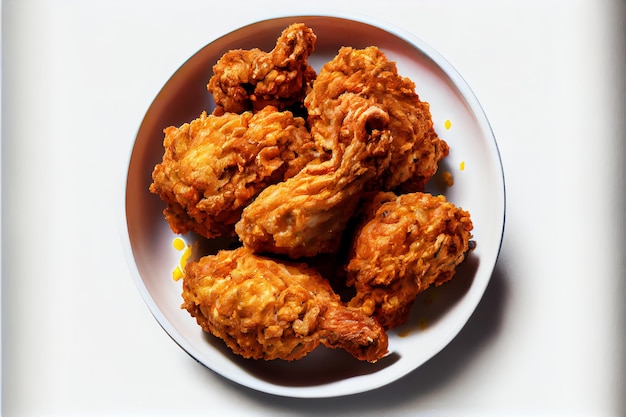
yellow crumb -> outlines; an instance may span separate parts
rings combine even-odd
[[[176,281],[180,280],[183,276],[183,272],[180,266],[177,266],[172,273],[173,280]]]
[[[192,253],[192,249],[191,245],[185,243],[185,241],[179,237],[176,237],[173,242],[173,247],[177,250],[182,252],[179,263],[176,267],[172,272],[172,277],[176,282],[184,276],[184,270],[188,260]]]
[[[446,130],[449,130],[451,128],[452,124],[450,120],[446,120],[444,123],[444,126]]]
[[[465,161],[461,161],[459,165],[460,170],[463,171],[465,168]]]
[[[188,245],[185,249],[181,257],[180,261],[180,265],[183,269],[184,268],[186,264],[188,259],[191,255],[192,251],[191,252],[191,247]]]
[[[176,250],[180,251],[184,249],[185,248],[185,244],[184,240],[179,237],[176,237],[173,242],[173,246]]]

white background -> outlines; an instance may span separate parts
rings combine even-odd
[[[626,414],[626,321],[624,303],[625,185],[625,5],[617,1],[454,1],[448,0],[318,1],[299,8],[295,2],[160,0],[131,1],[11,0],[2,2],[2,416],[91,415],[167,416],[208,415],[386,415],[553,415],[616,416]],[[228,382],[195,362],[173,342],[153,319],[134,285],[122,247],[124,179],[133,140],[143,116],[159,89],[183,62],[210,41],[242,25],[272,16],[272,9],[297,14],[352,11],[395,24],[422,38],[451,62],[470,84],[487,113],[500,147],[507,188],[506,229],[500,258],[483,300],[464,329],[440,354],[400,381],[367,394],[324,400],[300,400],[264,395]]]

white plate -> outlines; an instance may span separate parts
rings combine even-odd
[[[186,61],[164,86],[148,110],[138,132],[129,164],[125,201],[127,232],[124,237],[138,288],[153,315],[171,338],[195,359],[222,376],[256,390],[289,397],[333,397],[371,390],[396,380],[420,366],[447,345],[464,326],[483,295],[498,256],[504,225],[505,201],[503,173],[495,139],[479,103],[460,75],[434,50],[412,35],[388,26],[331,16],[298,16],[265,20],[236,30],[212,42]],[[205,88],[213,65],[224,52],[237,48],[270,50],[283,29],[293,22],[304,22],[313,29],[318,38],[316,49],[309,62],[317,69],[332,58],[343,45],[359,48],[376,45],[397,63],[400,74],[411,78],[421,99],[430,103],[436,130],[451,147],[450,155],[440,164],[440,170],[453,173],[455,185],[442,191],[452,202],[471,212],[477,247],[460,267],[456,277],[446,285],[428,290],[417,299],[408,324],[389,332],[389,355],[375,364],[363,363],[352,359],[347,353],[320,347],[302,360],[293,362],[246,360],[231,353],[221,341],[205,334],[185,310],[181,310],[181,282],[172,280],[172,274],[182,254],[171,246],[175,237],[162,216],[164,204],[148,191],[152,169],[162,158],[163,128],[172,125],[178,126],[195,118],[204,110],[211,111],[214,105]],[[446,120],[451,121],[451,128],[446,128]]]

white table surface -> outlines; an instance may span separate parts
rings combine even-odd
[[[611,416],[626,415],[626,321],[624,304],[625,238],[625,63],[624,1],[430,1],[317,1],[301,7],[292,2],[161,0],[130,1],[14,0],[2,1],[2,416],[41,416],[338,415],[371,416],[422,415],[556,415]],[[341,398],[305,400],[276,397],[236,386],[195,362],[171,340],[152,317],[135,287],[121,244],[123,187],[130,150],[142,117],[158,90],[185,60],[210,41],[242,25],[272,16],[272,10],[302,14],[356,11],[392,23],[416,34],[446,57],[467,80],[484,107],[498,141],[505,172],[507,192],[506,229],[500,258],[483,300],[461,333],[439,354],[405,378],[373,392]]]

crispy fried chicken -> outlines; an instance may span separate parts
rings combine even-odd
[[[169,126],[165,131],[163,161],[153,169],[150,191],[160,196],[167,204],[164,214],[172,230],[176,233],[195,232],[207,238],[233,234],[235,224],[239,219],[243,208],[262,190],[269,185],[293,176],[315,157],[314,144],[302,118],[296,117],[289,111],[280,112],[269,106],[257,113],[246,112],[241,115],[230,113],[219,116],[203,114],[197,119],[178,128]]]
[[[379,182],[384,190],[392,190],[401,185],[405,191],[422,191],[425,184],[436,172],[438,162],[449,153],[449,146],[435,133],[428,103],[421,101],[415,90],[415,84],[409,79],[399,75],[395,63],[387,59],[384,53],[375,47],[356,49],[349,47],[342,47],[334,59],[323,66],[314,82],[312,91],[305,97],[305,106],[308,111],[308,123],[312,126],[323,124],[325,116],[324,112],[346,92],[372,100],[389,115],[389,128],[392,137],[391,162]],[[324,135],[314,137],[324,145]]]
[[[434,131],[429,104],[420,100],[412,81],[399,75],[395,64],[376,47],[362,49],[344,48],[316,74],[307,61],[317,42],[314,32],[303,24],[293,24],[284,30],[270,53],[257,49],[228,51],[217,63],[207,86],[217,106],[212,115],[203,114],[193,122],[165,129],[163,161],[154,168],[150,190],[166,202],[165,216],[175,234],[191,231],[208,238],[236,233],[244,246],[233,250],[223,250],[187,264],[183,280],[183,306],[204,330],[223,340],[232,351],[246,358],[297,360],[321,345],[345,350],[360,360],[375,362],[385,355],[389,346],[386,331],[405,322],[416,296],[431,285],[439,285],[451,279],[468,250],[473,225],[468,213],[439,197],[420,192],[436,171],[438,162],[448,154],[450,147]],[[324,277],[310,265],[271,258],[272,253],[295,259],[323,254],[340,258],[337,263],[356,294],[346,305]],[[353,234],[343,234],[352,219],[358,220]],[[295,117],[293,111],[302,111],[308,118]],[[349,246],[349,261],[342,264]]]
[[[216,106],[215,114],[226,112],[240,113],[247,110],[258,111],[269,104],[281,110],[288,109],[295,105],[300,107],[303,99],[316,75],[315,71],[308,63],[308,58],[315,48],[316,36],[310,28],[303,24],[292,24],[284,30],[277,40],[275,48],[269,52],[264,52],[258,49],[244,50],[240,49],[227,52],[219,60],[213,68],[214,74],[209,81],[207,88],[213,95]]]
[[[183,307],[195,318],[202,329],[222,339],[235,353],[247,358],[271,360],[276,359],[291,360],[300,359],[321,344],[331,348],[344,349],[359,360],[375,362],[387,353],[387,335],[375,319],[365,315],[357,308],[351,308],[343,305],[328,283],[318,272],[304,264],[281,262],[254,254],[244,247],[229,251],[222,251],[188,264],[183,281]]]
[[[464,260],[473,228],[469,213],[446,201],[445,197],[421,193],[406,194],[398,196],[392,193],[379,192],[363,209],[363,217],[354,239],[351,258],[347,267],[348,285],[356,287],[356,295],[348,304],[354,307],[361,307],[364,312],[375,317],[387,330],[402,324],[407,320],[411,306],[417,295],[432,285],[440,285],[453,277],[457,266]]]
[[[368,182],[377,177],[388,165],[390,140],[389,131],[385,129],[389,115],[373,101],[347,92],[329,103],[322,119],[312,126],[313,137],[323,137],[324,145],[331,151],[329,160],[318,163],[310,163],[299,173],[283,182],[268,187],[243,211],[241,220],[236,224],[236,232],[244,244],[257,252],[268,252],[287,255],[294,258],[337,251],[343,230],[356,209],[360,195]]]

